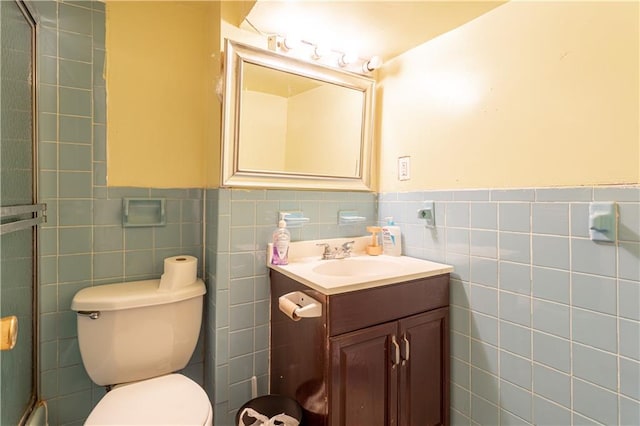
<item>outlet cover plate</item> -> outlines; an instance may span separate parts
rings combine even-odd
[[[399,157],[398,160],[398,180],[403,181],[410,180],[410,159],[409,155],[404,157]]]

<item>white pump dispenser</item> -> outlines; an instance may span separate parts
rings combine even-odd
[[[401,232],[400,227],[395,225],[392,217],[388,217],[384,219],[388,222],[382,228],[383,254],[393,256],[401,256]]]
[[[273,250],[271,263],[274,265],[288,265],[288,253],[291,236],[289,231],[286,227],[286,221],[282,218],[278,223],[278,228],[275,229],[272,236]]]

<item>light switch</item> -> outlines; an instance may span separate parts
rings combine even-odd
[[[409,155],[404,157],[399,157],[398,160],[398,179],[401,181],[409,180],[410,178],[410,159]]]

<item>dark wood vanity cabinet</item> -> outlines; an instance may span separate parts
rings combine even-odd
[[[410,426],[449,425],[449,329],[448,322],[449,278],[447,274],[390,285],[328,296],[307,287],[277,272],[272,271],[272,316],[271,393],[289,395],[299,401],[305,412],[305,425],[342,426],[386,426],[391,425]],[[291,291],[301,291],[323,303],[322,317],[293,321],[278,310],[278,297]]]
[[[330,368],[331,382],[331,396],[329,417],[332,425],[436,425],[447,424],[448,409],[447,386],[444,379],[448,377],[446,361],[443,357],[448,352],[445,347],[448,343],[448,307],[437,310],[330,338],[331,364]]]

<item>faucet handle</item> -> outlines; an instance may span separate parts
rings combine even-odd
[[[324,250],[322,255],[322,259],[324,260],[332,258],[332,254],[330,246],[328,243],[317,243],[316,246],[320,246],[324,247]]]
[[[351,240],[353,241],[349,241],[342,244],[342,249],[345,251],[350,252],[353,248],[354,243],[355,245],[355,241]]]
[[[320,246],[324,247],[324,254],[329,254],[330,252],[330,245],[327,243],[317,243],[316,246]]]

